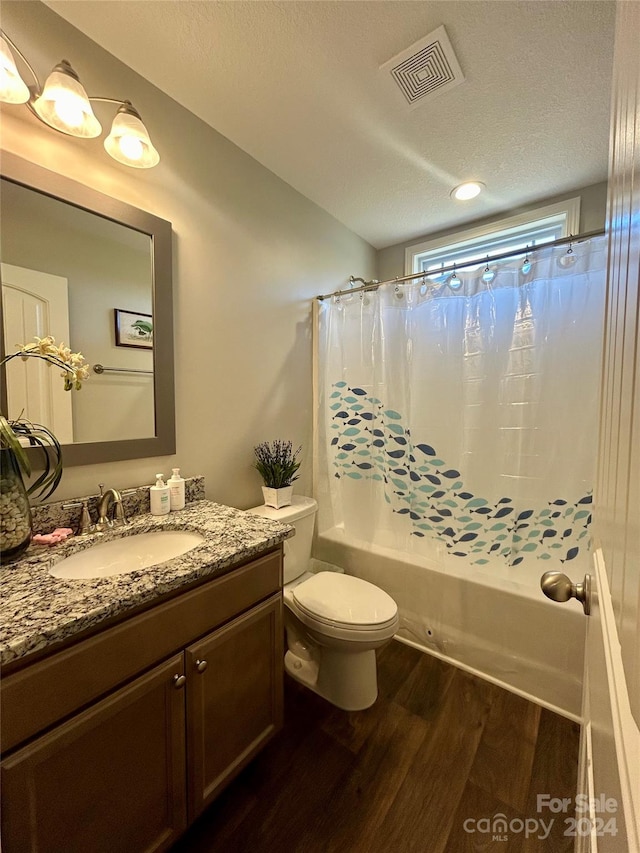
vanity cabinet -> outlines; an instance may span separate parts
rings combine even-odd
[[[211,802],[234,775],[264,744],[281,724],[282,706],[281,697],[283,656],[281,599],[271,599],[189,647],[185,654],[186,672],[193,674],[186,693],[187,719],[188,814],[189,823]]]
[[[281,588],[281,549],[180,595],[8,676],[2,681],[3,741],[11,745],[2,761],[2,853],[137,853],[166,850],[233,777],[277,731],[282,722],[283,640]],[[61,697],[46,709],[41,705],[41,697]],[[130,672],[132,657],[135,673],[120,683],[121,672]],[[67,714],[69,693],[75,708]]]
[[[162,850],[178,837],[186,825],[185,760],[185,696],[171,684],[175,673],[183,669],[183,655],[172,658],[100,702],[21,749],[2,763],[3,811],[2,846],[6,853],[36,851],[44,853],[110,853],[114,851],[141,851]]]

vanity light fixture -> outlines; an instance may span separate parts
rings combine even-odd
[[[478,196],[485,186],[482,182],[474,181],[470,181],[459,185],[452,190],[450,194],[451,197],[457,200],[463,201],[470,200]]]
[[[4,31],[0,30],[0,101],[11,104],[24,104],[39,120],[61,133],[80,138],[97,138],[102,132],[102,127],[92,110],[91,101],[115,104],[119,107],[104,145],[108,154],[120,163],[136,168],[149,168],[156,165],[160,158],[137,111],[129,101],[88,95],[74,69],[67,60],[63,60],[53,68],[42,88],[34,70],[26,58]],[[35,85],[27,86],[17,69],[14,53],[21,59],[33,78]]]

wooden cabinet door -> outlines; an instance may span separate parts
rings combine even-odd
[[[167,849],[186,827],[185,740],[185,689],[175,686],[174,677],[184,675],[184,654],[179,654],[21,749],[2,762],[2,853],[115,853],[148,853]]]
[[[187,700],[187,761],[189,785],[189,817],[190,821],[209,804],[229,780],[257,753],[264,744],[282,725],[283,632],[281,595],[279,593],[186,649],[185,664],[188,681]]]

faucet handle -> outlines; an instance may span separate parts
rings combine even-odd
[[[83,535],[94,531],[95,528],[91,520],[86,500],[79,502],[74,502],[63,504],[63,509],[77,508],[82,507],[81,511],[79,524],[77,532],[77,535]]]
[[[94,526],[91,520],[90,514],[88,509],[87,500],[82,501],[82,507],[80,519],[80,535],[86,533],[93,532]]]
[[[104,490],[105,484],[103,483],[99,483],[98,486],[100,490],[100,497],[103,497],[104,495]]]

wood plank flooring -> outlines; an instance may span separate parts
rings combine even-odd
[[[361,712],[342,712],[286,677],[285,728],[243,772],[174,847],[171,853],[467,853],[571,853],[574,839],[564,836],[566,815],[535,811],[537,794],[574,799],[576,790],[579,726],[502,689],[394,640],[378,655],[379,699],[372,708]],[[476,822],[501,814],[512,826],[498,839]],[[544,825],[530,823],[528,836],[520,822],[543,819]],[[555,819],[546,839],[549,821]]]

